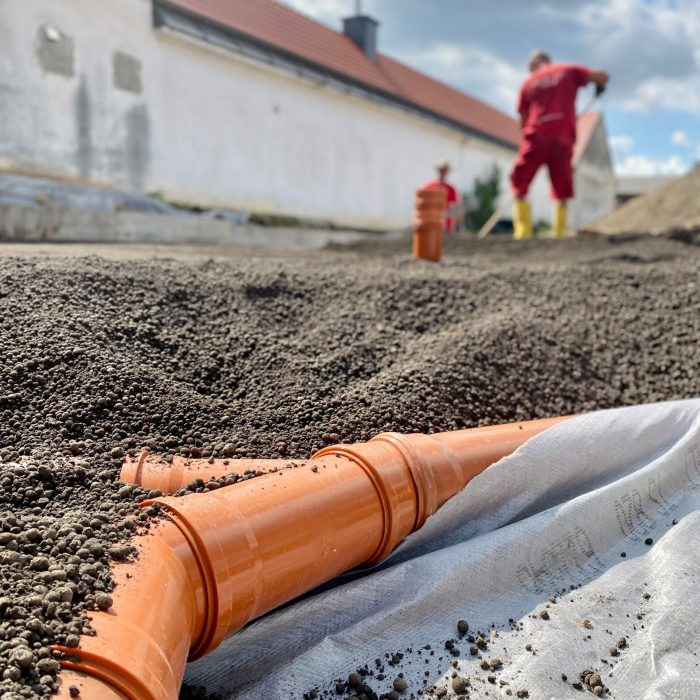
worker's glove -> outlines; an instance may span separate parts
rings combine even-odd
[[[607,87],[603,84],[597,84],[596,87],[595,91],[596,97],[598,97],[602,95],[605,91]]]

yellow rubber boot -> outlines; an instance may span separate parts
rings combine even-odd
[[[553,225],[552,229],[555,238],[561,238],[565,236],[567,231],[566,227],[567,213],[567,208],[565,204],[557,203],[554,208],[553,221]]]
[[[514,202],[513,209],[514,239],[519,240],[528,239],[532,237],[532,223],[530,203],[527,200],[516,198]]]

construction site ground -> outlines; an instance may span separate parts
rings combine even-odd
[[[255,249],[124,245],[0,244],[0,582],[0,698],[49,696],[58,666],[49,649],[50,643],[77,645],[79,633],[90,633],[84,610],[109,607],[109,563],[129,557],[129,538],[148,531],[148,515],[137,509],[146,494],[137,488],[125,491],[117,478],[124,455],[147,447],[156,453],[236,457],[306,457],[325,444],[365,440],[384,430],[434,432],[700,395],[700,278],[700,247],[664,238],[629,236],[625,238],[591,237],[520,242],[496,237],[482,241],[449,239],[440,265],[410,259],[410,240],[365,242],[351,247],[307,253],[266,254]]]

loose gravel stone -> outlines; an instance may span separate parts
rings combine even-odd
[[[111,607],[113,602],[111,597],[109,594],[102,592],[98,592],[95,596],[95,605],[101,610],[106,610]]]
[[[407,689],[408,685],[406,681],[403,677],[396,677],[393,681],[393,687],[397,692],[402,693]]]
[[[466,679],[460,676],[453,679],[451,684],[452,688],[455,693],[460,694],[465,692],[467,688],[467,683]]]

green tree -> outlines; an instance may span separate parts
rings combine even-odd
[[[477,176],[472,191],[463,194],[462,198],[465,209],[465,217],[464,222],[467,230],[478,231],[482,227],[495,211],[500,193],[500,185],[501,171],[497,165],[493,164],[489,173],[483,178]]]

